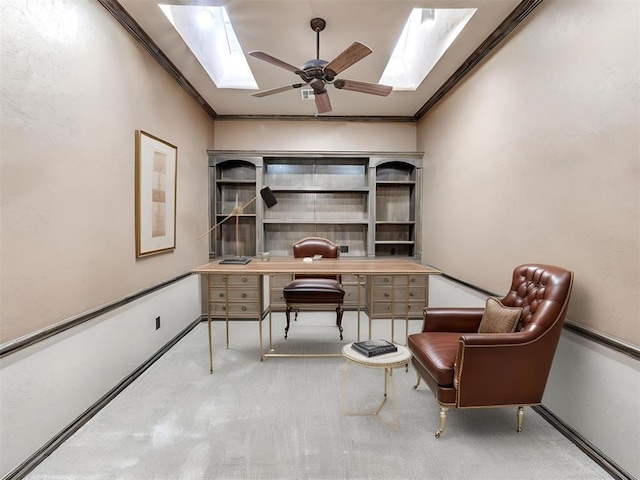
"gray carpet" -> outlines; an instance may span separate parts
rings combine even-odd
[[[342,358],[268,358],[261,363],[256,322],[231,322],[229,350],[224,348],[224,322],[214,322],[215,371],[209,375],[205,322],[190,333],[40,465],[26,478],[33,479],[460,479],[608,479],[609,475],[528,407],[522,434],[515,433],[516,409],[450,410],[446,431],[440,439],[433,437],[438,425],[438,407],[432,394],[424,384],[416,392],[411,388],[416,378],[413,370],[395,369],[400,430],[392,430],[375,416],[341,416],[340,409],[345,363]],[[354,314],[348,311],[345,315],[345,341],[339,342],[332,314],[302,313],[299,320],[292,325],[288,341],[282,339],[283,317],[274,315],[274,345],[278,351],[340,352],[342,344],[355,340]],[[351,364],[346,400],[350,409],[375,408],[382,396],[383,372]],[[388,321],[374,321],[373,338],[390,337]],[[404,337],[404,322],[397,322],[396,341]],[[391,420],[392,409],[389,401],[380,414]],[[411,321],[410,332],[420,328],[421,321]],[[367,330],[363,315],[363,337]]]

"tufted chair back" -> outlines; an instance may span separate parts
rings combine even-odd
[[[520,322],[515,330],[524,332],[534,330],[539,327],[545,330],[552,327],[551,323],[564,320],[565,311],[560,319],[560,313],[568,300],[572,284],[572,273],[562,268],[554,266],[537,264],[538,265],[521,265],[514,270],[510,290],[501,301],[506,306],[522,307],[523,311]]]

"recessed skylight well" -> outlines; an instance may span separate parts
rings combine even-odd
[[[462,30],[477,10],[473,8],[465,9],[431,9],[417,8],[412,10],[381,78],[379,83],[393,86],[394,90],[415,91]]]
[[[249,67],[225,8],[221,6],[201,6],[171,5],[161,4],[160,8],[198,60],[218,88],[249,89],[258,89],[257,84]]]

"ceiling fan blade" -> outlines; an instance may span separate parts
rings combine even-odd
[[[355,42],[337,56],[337,57],[325,66],[325,72],[334,77],[366,56],[372,53],[371,49],[365,45],[359,42]]]
[[[249,55],[272,64],[279,67],[297,74],[300,72],[300,68],[294,66],[290,64],[276,58],[268,54],[261,51],[252,51],[248,53]]]
[[[301,83],[289,85],[268,90],[262,91],[252,94],[252,96],[260,98],[262,97],[279,93],[293,89],[300,88],[306,84]]]
[[[394,88],[390,86],[351,80],[336,79],[333,84],[336,88],[381,96],[388,96]]]
[[[332,111],[332,109],[328,93],[325,91],[322,93],[315,93],[315,101],[316,107],[318,114],[328,113]]]

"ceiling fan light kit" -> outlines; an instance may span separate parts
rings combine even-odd
[[[320,59],[320,33],[326,26],[326,20],[319,18],[313,18],[310,23],[311,28],[316,32],[316,58],[307,61],[299,68],[261,51],[250,51],[249,55],[298,75],[304,83],[297,83],[255,93],[251,95],[259,98],[302,87],[307,85],[313,89],[315,98],[316,109],[318,114],[327,113],[332,111],[329,95],[325,87],[329,84],[333,84],[335,88],[380,96],[388,96],[392,90],[391,86],[352,80],[336,78],[339,74],[373,52],[365,45],[356,41],[330,62]]]

